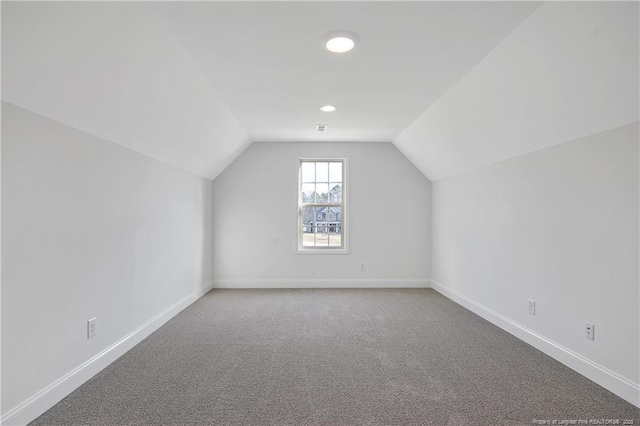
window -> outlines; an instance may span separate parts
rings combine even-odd
[[[299,161],[298,222],[298,252],[345,252],[346,247],[345,242],[345,168],[346,164],[344,159],[304,159]]]

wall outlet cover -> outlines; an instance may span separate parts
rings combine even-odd
[[[87,321],[87,338],[91,338],[95,336],[96,334],[96,318],[92,318]]]
[[[590,340],[594,340],[595,334],[595,326],[593,323],[585,322],[585,338],[589,339]]]

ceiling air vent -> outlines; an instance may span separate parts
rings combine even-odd
[[[327,126],[326,124],[317,124],[316,129],[317,127],[317,131],[321,132],[326,131],[324,130],[328,127]]]

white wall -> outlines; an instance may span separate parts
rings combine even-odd
[[[34,395],[178,302],[205,290],[212,279],[211,181],[160,163],[132,151],[9,104],[2,103],[2,253],[2,404],[4,416]],[[97,337],[86,338],[86,320],[97,316]]]
[[[409,286],[426,285],[430,276],[429,257],[429,200],[430,182],[390,143],[254,143],[214,181],[214,280],[218,286],[292,286],[361,286],[392,285]],[[348,157],[348,254],[296,254],[297,236],[297,166],[299,157]],[[360,272],[360,262],[366,262],[366,271]]]
[[[593,365],[582,372],[594,379],[604,371],[602,384],[638,405],[639,361],[638,221],[639,208],[638,122],[459,175],[432,182],[432,275],[434,286],[475,307],[489,318],[501,316],[517,328],[523,327],[571,351],[575,360],[584,357]],[[583,336],[585,320],[595,323],[595,341],[589,341]],[[536,300],[536,316],[528,315],[527,302],[528,298]],[[557,348],[545,344],[540,347],[554,352]],[[597,365],[607,370],[598,371]]]

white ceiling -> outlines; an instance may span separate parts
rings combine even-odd
[[[626,123],[638,116],[638,22],[637,3],[588,3],[472,2],[88,2],[2,3],[2,98],[6,101],[204,177],[215,178],[252,141],[393,141],[428,178],[436,179]],[[321,38],[332,29],[356,31],[362,40],[350,54],[334,55],[322,49]],[[339,111],[328,114],[317,109],[324,104],[335,104]],[[319,122],[330,126],[323,134],[314,129]]]
[[[540,3],[495,2],[491,3],[469,2],[273,2],[197,3],[172,2],[156,4],[186,49],[216,88],[233,113],[254,141],[391,141],[439,97],[485,56],[533,11]],[[324,35],[335,30],[350,30],[361,38],[355,49],[347,54],[333,54],[324,49],[321,41]],[[320,112],[319,108],[326,104],[338,106],[338,112],[329,114]],[[328,124],[325,133],[316,132],[315,124]]]
[[[639,67],[639,2],[553,2],[544,4],[469,73],[394,140],[395,144],[431,181],[638,121]]]
[[[172,33],[151,3],[87,2],[2,2],[2,98],[6,101],[198,175],[213,179],[252,142],[215,89]]]

